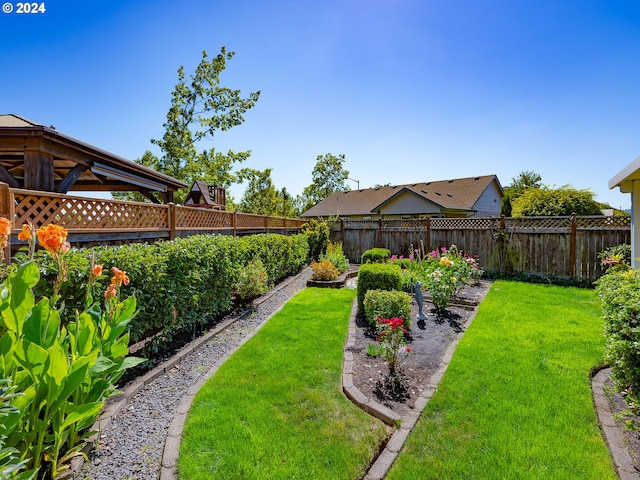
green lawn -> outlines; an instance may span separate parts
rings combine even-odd
[[[591,397],[589,371],[601,361],[604,339],[599,301],[594,291],[589,290],[497,281],[480,307],[477,316],[461,341],[437,392],[428,404],[387,478],[391,480],[406,479],[612,479],[616,478],[610,457],[599,430]]]
[[[359,409],[343,396],[341,389],[341,365],[350,311],[355,294],[355,290],[306,288],[291,300],[248,342],[227,360],[196,396],[185,426],[178,464],[179,478],[183,480],[200,479],[329,479],[344,480],[361,478],[386,435],[385,426]]]

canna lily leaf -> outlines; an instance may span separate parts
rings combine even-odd
[[[75,353],[80,356],[89,354],[93,350],[96,331],[96,325],[90,315],[84,312],[78,317],[77,323],[70,324],[69,329],[69,334],[73,336],[75,341]]]
[[[18,364],[23,367],[30,377],[35,380],[42,376],[46,364],[49,358],[48,352],[40,346],[25,339],[21,339],[16,346],[14,356],[15,359]]]
[[[5,377],[9,375],[14,363],[13,358],[13,353],[16,342],[15,333],[7,330],[0,338],[0,377]]]
[[[30,289],[36,286],[40,278],[40,273],[38,267],[34,261],[28,261],[20,266],[16,272],[16,276],[20,278]]]
[[[6,292],[8,296],[6,299],[7,305],[1,312],[4,324],[8,330],[15,332],[18,336],[22,334],[22,327],[24,322],[28,317],[34,305],[34,295],[28,284],[24,282],[22,278],[16,274],[16,276],[12,276],[7,279],[7,288]]]
[[[130,356],[125,358],[121,366],[124,370],[134,367],[144,362],[146,360],[143,358]]]
[[[54,344],[49,350],[50,361],[49,364],[48,375],[54,379],[57,386],[61,385],[68,372],[69,369],[67,352],[58,344]]]
[[[45,348],[48,348],[52,346],[59,334],[60,326],[60,320],[59,313],[55,309],[51,308],[49,299],[43,298],[33,308],[31,314],[24,322],[23,331],[24,337],[28,340]]]
[[[67,411],[67,415],[61,427],[62,430],[64,430],[72,425],[77,423],[77,428],[79,430],[89,427],[95,420],[99,414],[103,406],[103,402],[92,402],[94,403],[89,403],[73,406]]]
[[[107,357],[103,356],[99,356],[95,363],[92,366],[90,370],[92,374],[99,374],[107,371],[112,368],[116,364],[112,360]]]

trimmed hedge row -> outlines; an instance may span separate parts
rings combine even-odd
[[[243,237],[216,235],[198,235],[166,242],[97,247],[90,249],[71,249],[65,256],[68,266],[67,280],[61,285],[60,294],[65,303],[63,318],[65,323],[73,318],[76,310],[82,311],[92,251],[96,263],[103,264],[105,273],[94,286],[94,299],[103,294],[110,281],[112,266],[126,271],[130,279],[129,285],[121,288],[122,297],[136,295],[139,311],[131,323],[131,341],[136,342],[150,335],[159,333],[144,353],[152,357],[180,333],[193,331],[209,323],[231,309],[234,290],[241,269],[253,260],[260,259],[266,268],[269,284],[274,284],[292,274],[299,272],[307,262],[309,249],[306,235],[300,234],[289,236],[274,234],[260,234]],[[51,296],[58,268],[49,256],[39,251],[36,259],[41,271],[41,279],[35,290],[36,297]]]
[[[391,264],[375,263],[366,263],[361,266],[358,273],[357,286],[357,291],[358,309],[364,313],[364,301],[367,291],[371,289],[392,291],[393,290],[400,290],[401,286],[401,270],[399,266]]]

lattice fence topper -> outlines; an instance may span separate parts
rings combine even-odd
[[[570,232],[572,223],[572,217],[506,217],[504,223],[506,231],[525,233],[555,233]]]
[[[154,205],[139,203],[94,200],[83,198],[23,194],[15,193],[14,198],[15,225],[19,227],[23,224],[30,222],[36,227],[50,223],[61,225],[68,229],[118,229],[155,230],[168,228],[168,217],[169,207],[165,205]]]
[[[432,229],[457,229],[480,230],[490,230],[499,228],[500,224],[500,218],[496,217],[492,217],[490,218],[434,218],[430,219]]]
[[[411,219],[399,220],[394,219],[392,220],[381,220],[381,229],[389,231],[402,231],[425,230],[426,224],[424,220]]]
[[[205,229],[233,228],[233,213],[217,210],[213,210],[177,206],[175,207],[176,221],[176,229],[183,229],[192,230]]]
[[[261,215],[247,214],[239,214],[238,212],[236,219],[236,228],[242,229],[259,228],[263,228],[265,225],[265,217]]]
[[[619,228],[620,229],[629,229],[631,225],[631,216],[609,216],[605,217],[599,216],[581,216],[576,218],[577,228],[582,230],[589,229],[607,229],[607,230]]]
[[[349,229],[356,230],[363,230],[378,229],[378,220],[343,220],[344,227]]]

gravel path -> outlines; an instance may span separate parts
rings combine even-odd
[[[80,471],[73,476],[76,480],[156,480],[159,475],[166,434],[180,400],[192,385],[202,378],[215,362],[222,358],[299,291],[304,288],[312,270],[307,269],[272,292],[258,305],[254,314],[233,324],[199,348],[168,372],[146,386],[136,395],[129,399],[119,414],[101,434],[100,441]]]

